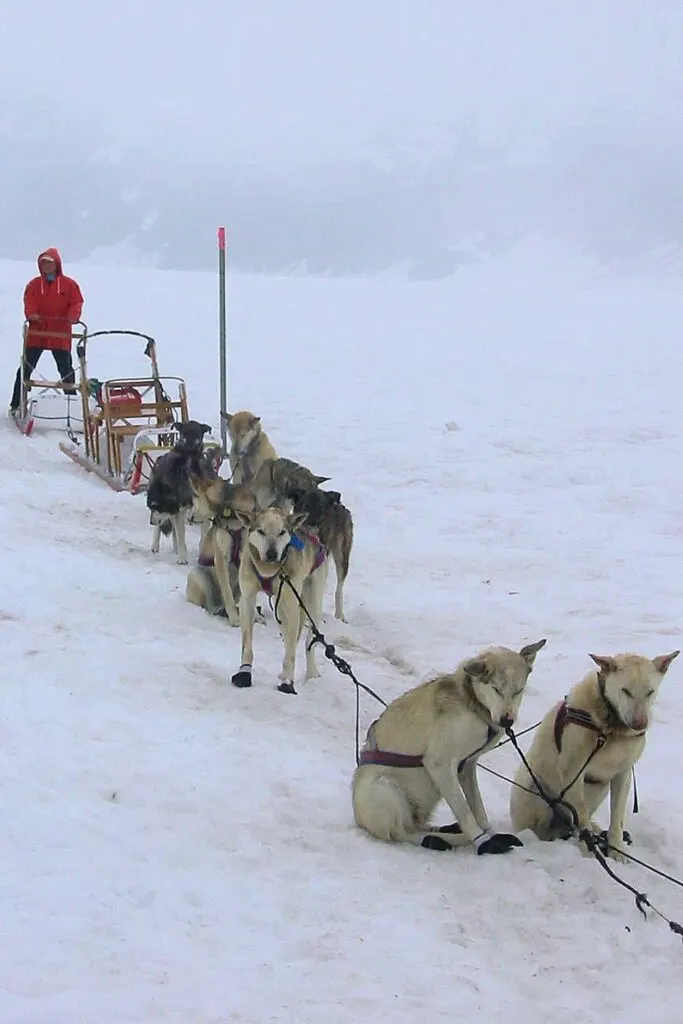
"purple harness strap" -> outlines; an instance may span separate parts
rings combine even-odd
[[[273,593],[273,588],[275,580],[279,577],[279,570],[272,577],[265,577],[260,574],[252,564],[252,568],[258,580],[262,590],[268,597],[272,597]]]
[[[240,561],[240,557],[243,541],[244,528],[240,528],[236,530],[228,530],[232,538],[232,545],[230,562],[235,568],[239,569]]]
[[[234,531],[228,530],[232,538],[232,544],[230,562],[235,568],[239,569],[241,548],[242,548],[243,532],[243,528]],[[199,554],[198,565],[204,567],[215,567],[215,560],[213,556]]]
[[[375,765],[400,768],[414,768],[423,767],[423,759],[421,755],[409,755],[397,752],[381,750],[377,745],[375,734],[376,722],[373,722],[368,730],[365,745],[359,756],[359,765]]]
[[[313,567],[312,566],[311,572],[313,572],[323,564],[327,556],[327,551],[317,535],[311,531],[301,530],[299,532],[303,538],[312,544],[316,550]]]
[[[565,699],[559,706],[554,725],[554,738],[557,751],[561,752],[562,738],[564,730],[568,724],[573,723],[601,735],[603,731],[592,719],[589,713],[580,709],[570,706]]]

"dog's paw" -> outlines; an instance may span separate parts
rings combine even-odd
[[[178,557],[176,560],[176,564],[181,565],[187,565],[188,563],[188,559],[187,557],[181,558],[183,557]]]
[[[609,857],[620,863],[629,863],[630,860],[625,851],[622,844],[627,845],[632,845],[632,839],[628,831],[622,831],[622,843],[616,844],[611,844],[609,840],[608,832],[604,830],[595,835],[596,845],[604,856]]]
[[[479,843],[477,846],[477,855],[490,854],[502,854],[507,852],[514,847],[523,847],[523,843],[517,836],[512,834],[499,833],[493,835]]]
[[[291,680],[283,680],[278,684],[277,688],[279,692],[295,695],[297,694],[294,684]]]
[[[252,686],[252,672],[250,666],[241,666],[239,670],[232,676],[231,681],[233,685],[239,688],[246,688]]]
[[[421,847],[442,852],[447,851],[452,849],[452,846],[445,840],[434,834],[429,834],[424,836],[421,842]]]

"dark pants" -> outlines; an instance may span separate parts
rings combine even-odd
[[[75,384],[75,374],[70,351],[61,349],[45,349],[33,346],[25,348],[24,365],[24,379],[29,378],[36,366],[41,355],[44,351],[51,351],[55,361],[61,380],[66,384]],[[16,409],[20,406],[21,378],[21,367],[17,372],[11,402],[11,408]],[[76,394],[76,389],[66,389],[65,394]]]

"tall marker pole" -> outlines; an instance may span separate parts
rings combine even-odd
[[[227,341],[226,318],[226,233],[224,227],[218,227],[219,282],[219,329],[220,363],[219,375],[220,379],[220,423],[221,439],[224,451],[227,451]]]

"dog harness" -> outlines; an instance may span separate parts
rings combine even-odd
[[[377,720],[371,724],[367,733],[365,745],[359,755],[359,766],[370,764],[388,767],[409,768],[424,767],[423,755],[410,755],[392,751],[386,751],[378,748],[375,732]],[[487,728],[487,737],[482,745],[466,757],[462,759],[458,765],[458,773],[467,762],[484,750],[488,745],[500,732],[490,724]]]
[[[609,714],[614,721],[612,729],[605,730],[594,721],[589,713],[581,709],[572,707],[566,699],[559,705],[554,724],[554,738],[557,751],[561,752],[562,738],[564,730],[568,724],[575,724],[594,732],[597,736],[599,742],[605,740],[617,728],[625,729],[635,738],[646,734],[646,730],[639,731],[631,730],[620,721],[615,710],[607,699],[601,687],[601,693]]]
[[[230,560],[230,564],[238,569],[240,561],[240,556],[243,538],[243,527],[236,530],[227,530],[232,539],[232,544]],[[204,567],[211,568],[215,566],[215,556],[199,554],[198,565]]]
[[[563,732],[567,725],[571,723],[578,725],[591,731],[604,738],[603,730],[593,720],[589,713],[581,709],[572,707],[565,698],[560,704],[555,718],[553,734],[557,751],[561,751]]]
[[[359,766],[371,764],[389,767],[406,768],[414,768],[423,767],[423,755],[409,755],[391,751],[385,751],[378,748],[375,732],[376,721],[371,724],[368,730],[365,744],[359,756]]]
[[[315,533],[300,530],[298,534],[292,535],[283,555],[278,571],[271,576],[265,577],[252,565],[253,570],[263,591],[268,597],[272,597],[274,584],[290,547],[297,551],[302,551],[307,541],[315,546],[315,557],[309,575],[322,565],[327,556],[327,551]]]

